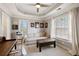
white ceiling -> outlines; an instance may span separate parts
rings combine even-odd
[[[28,16],[32,17],[36,17],[37,15],[36,7],[34,6],[29,5],[26,3],[27,4],[23,3],[15,3],[17,4],[13,3],[0,3],[0,8],[8,14],[13,17],[30,17]],[[61,3],[50,3],[52,4],[46,3],[46,5],[50,5],[50,7],[41,7],[39,11],[39,15],[42,16],[48,13],[54,9],[61,5]],[[44,2],[43,4],[45,4]],[[30,4],[31,4],[31,3],[30,2]],[[33,3],[32,2],[32,4],[33,4]]]
[[[29,4],[27,4],[23,3],[25,4],[21,3],[19,4],[15,4],[17,9],[20,11],[25,14],[36,15],[37,15],[37,8],[36,7]],[[45,3],[47,4],[43,3],[45,5],[49,5],[49,7],[40,7],[39,11],[39,15],[44,15],[54,9],[60,5],[62,4],[58,3],[60,4],[56,3]],[[33,5],[34,5],[34,4],[33,3]]]
[[[0,3],[0,8],[5,12],[11,16],[14,17],[18,17],[27,18],[27,17],[31,18],[35,18],[37,16],[36,7],[35,6],[31,6],[26,3],[27,4],[23,3],[16,3],[18,4],[12,3]],[[43,4],[50,5],[50,7],[41,7],[39,13],[40,17],[46,17],[50,15],[55,16],[56,16],[69,10],[73,8],[79,7],[79,4],[73,4],[69,3],[71,4],[64,3],[66,4],[62,3],[64,4],[60,3],[49,3],[51,4],[47,3],[45,3]],[[61,8],[61,10],[58,10],[58,8]],[[39,16],[38,15],[38,17],[39,17]]]

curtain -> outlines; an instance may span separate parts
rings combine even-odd
[[[71,12],[71,31],[72,43],[72,54],[74,55],[78,55],[79,54],[78,49],[79,51],[79,43],[78,45],[79,37],[79,25],[78,27],[79,23],[79,8],[74,8],[76,9],[71,10],[70,14]]]
[[[51,27],[49,28],[51,28],[50,32],[50,36],[51,38],[55,38],[55,19],[52,19],[51,22]]]
[[[79,8],[77,8],[77,20],[76,18],[77,21],[76,22],[77,32],[77,36],[78,48],[78,52],[77,50],[78,54],[76,55],[79,55]]]

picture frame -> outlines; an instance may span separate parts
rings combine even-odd
[[[40,28],[44,28],[44,23],[40,23]]]
[[[18,25],[13,24],[12,27],[13,30],[18,30]]]
[[[39,28],[39,22],[35,22],[35,28]]]
[[[48,23],[46,21],[45,26],[45,28],[48,28]]]
[[[31,23],[31,27],[34,27],[34,23]]]

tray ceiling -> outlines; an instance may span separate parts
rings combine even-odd
[[[0,8],[8,14],[12,16],[20,16],[18,15],[22,16],[20,15],[25,16],[29,16],[30,14],[30,18],[32,16],[37,16],[37,8],[34,6],[29,5],[27,4],[31,4],[31,3],[26,4],[28,3],[0,3]],[[60,3],[44,3],[42,4],[49,5],[49,7],[40,7],[39,11],[39,15],[42,16],[48,13],[56,8],[62,4]],[[33,4],[34,4],[36,3],[32,3]]]
[[[23,3],[25,4],[21,3],[19,4],[15,4],[15,5],[18,10],[19,11],[25,14],[36,15],[37,15],[37,8],[35,6],[31,6],[35,4],[33,3],[32,5],[28,4]],[[41,15],[41,16],[46,14],[60,5],[62,4],[58,3],[46,3],[48,4],[42,3],[45,5],[49,5],[49,7],[40,7],[39,10],[39,15]]]
[[[37,10],[35,6],[28,5],[28,4],[32,4],[31,3],[26,4],[28,3],[0,3],[0,6],[1,10],[2,10],[12,17],[16,17],[20,18],[18,17],[25,18],[32,18],[30,19],[34,18],[32,19],[36,18],[37,20],[38,16],[39,18],[43,18],[51,15],[56,16],[63,13],[69,11],[67,10],[71,10],[73,8],[79,7],[79,4],[75,3],[77,4],[69,3],[70,4],[64,3],[44,3],[42,4],[49,5],[49,7],[41,7],[39,11],[39,16],[37,14]],[[62,8],[59,10],[57,9]],[[34,4],[36,3],[32,3],[33,4]]]

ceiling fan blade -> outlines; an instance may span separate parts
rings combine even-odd
[[[39,5],[42,7],[50,7],[50,5],[42,4]]]
[[[50,7],[50,5],[49,5],[38,3],[34,4],[36,3],[29,3],[24,5],[35,6],[37,4],[38,4],[42,7]]]
[[[25,4],[31,6],[35,6],[35,4]]]

